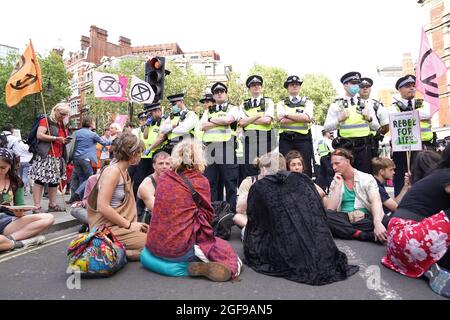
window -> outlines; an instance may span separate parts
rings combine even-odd
[[[205,75],[213,75],[213,67],[211,66],[205,66]]]

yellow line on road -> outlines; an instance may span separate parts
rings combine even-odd
[[[46,247],[51,246],[56,244],[67,240],[74,237],[74,236],[78,234],[78,232],[75,232],[65,235],[52,239],[46,243],[43,244],[35,247],[31,247],[23,250],[18,251],[14,251],[8,254],[5,254],[0,256],[0,263],[4,262],[23,255],[29,253],[42,249]]]

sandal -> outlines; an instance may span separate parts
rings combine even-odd
[[[37,214],[42,212],[42,207],[40,206],[41,207],[37,207],[37,208],[32,210],[33,215],[34,214]]]
[[[58,205],[52,206],[49,205],[47,213],[48,211],[48,213],[55,212],[63,212],[66,211],[59,206]]]

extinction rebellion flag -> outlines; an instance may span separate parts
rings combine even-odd
[[[42,90],[42,76],[38,60],[36,57],[32,43],[30,38],[30,43],[26,48],[24,54],[20,56],[18,61],[5,87],[6,96],[5,100],[8,107],[12,107],[18,104],[26,96],[43,91]]]

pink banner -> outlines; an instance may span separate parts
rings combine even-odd
[[[128,101],[126,97],[126,94],[127,80],[128,82],[127,77],[123,76],[119,76],[119,80],[122,92],[122,96],[120,97],[102,97],[99,99],[106,100],[116,102],[124,102]]]
[[[439,110],[439,91],[437,79],[447,73],[447,68],[445,64],[437,54],[432,49],[430,45],[426,34],[422,28],[422,35],[420,51],[416,69],[416,88],[419,92],[423,93],[425,101],[430,102],[430,113],[432,115]]]
[[[116,123],[120,125],[122,129],[123,128],[124,128],[126,123],[128,119],[128,115],[117,115],[114,121],[114,123]]]

